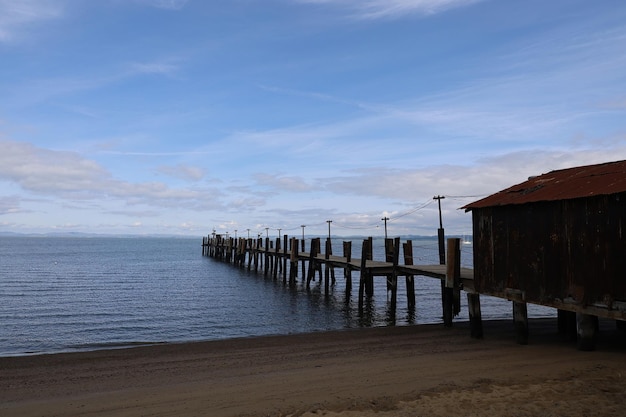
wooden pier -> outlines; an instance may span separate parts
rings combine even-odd
[[[285,235],[282,240],[265,238],[251,239],[226,237],[217,235],[203,237],[202,250],[203,255],[278,279],[282,279],[284,283],[296,283],[300,271],[302,281],[306,281],[307,288],[318,277],[324,284],[324,291],[328,295],[330,285],[336,284],[335,269],[343,270],[347,291],[352,290],[352,272],[359,273],[359,290],[358,301],[359,313],[363,312],[364,298],[374,295],[374,277],[385,278],[387,282],[387,288],[391,295],[390,314],[395,317],[397,301],[398,277],[405,277],[407,304],[410,308],[415,306],[415,278],[420,276],[440,280],[442,284],[442,307],[445,326],[451,326],[453,318],[460,313],[461,291],[467,292],[471,337],[482,338],[482,326],[479,296],[474,290],[472,269],[460,267],[460,238],[451,238],[447,240],[447,256],[439,258],[448,260],[447,264],[425,265],[415,265],[413,257],[413,247],[411,239],[402,244],[400,238],[385,239],[385,261],[373,260],[373,241],[371,237],[362,241],[361,257],[352,257],[352,241],[343,241],[343,255],[333,255],[330,239],[326,239],[323,252],[321,246],[321,238],[311,239],[309,252],[304,251],[304,244],[299,239]],[[403,264],[399,261],[402,252]]]

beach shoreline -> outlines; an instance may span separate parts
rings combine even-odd
[[[477,340],[469,338],[469,323],[462,322],[449,329],[439,325],[424,325],[372,328],[133,347],[129,348],[0,358],[0,415],[31,416],[75,416],[84,415],[129,416],[152,415],[218,416],[315,415],[342,416],[370,415],[387,416],[416,415],[552,415],[556,416],[617,415],[626,407],[626,339],[609,321],[604,323],[595,352],[579,352],[573,343],[557,333],[555,319],[530,319],[530,345],[516,345],[512,321],[485,321],[485,339]]]

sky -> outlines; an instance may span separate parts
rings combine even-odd
[[[383,236],[386,217],[389,236],[436,235],[439,222],[437,196],[441,196],[442,220],[447,234],[471,234],[471,215],[459,207],[537,175],[558,169],[626,159],[626,3],[621,0],[119,0],[0,0],[0,232],[31,233],[79,232],[83,233],[204,236],[214,231],[232,236],[284,235],[319,234],[371,236]]]

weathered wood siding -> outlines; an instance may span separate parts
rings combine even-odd
[[[489,207],[473,209],[474,257],[474,286],[479,293],[504,295],[511,289],[523,291],[526,302],[541,303],[556,299],[562,300],[570,298],[580,305],[599,303],[610,305],[613,300],[626,301],[626,239],[624,225],[626,214],[626,193],[609,195],[575,199]]]

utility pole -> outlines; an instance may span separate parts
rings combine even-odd
[[[305,229],[306,225],[301,225],[302,230],[302,234],[301,249],[303,253],[305,250]],[[303,263],[304,265],[304,260]]]
[[[387,221],[390,220],[388,217],[384,217],[380,220],[384,221],[384,225],[385,239],[387,239]]]
[[[247,230],[248,239],[250,239],[250,229],[249,228],[245,230]]]
[[[278,230],[278,236],[280,239],[281,235],[281,230],[283,229],[280,228],[276,229]]]
[[[234,231],[235,233],[234,238],[236,241],[237,237],[237,229],[235,229]]]
[[[445,196],[436,195],[438,196],[433,197],[434,200],[438,200],[439,216],[439,227],[438,231],[439,249],[440,264],[444,265],[446,261],[445,258],[445,235],[443,226],[442,222],[441,201],[443,199],[445,199]]]
[[[266,238],[269,238],[269,232],[268,234],[269,228],[270,227],[267,227],[265,228],[266,232]]]
[[[439,255],[440,265],[446,265],[445,246],[445,234],[442,223],[441,204],[441,200],[446,197],[438,195],[433,197],[434,200],[438,200],[439,214],[439,224],[438,235]],[[444,318],[446,315],[446,311],[445,300],[449,295],[446,290],[445,284],[445,280],[441,280],[442,302],[442,306]]]
[[[438,195],[432,198],[435,200],[438,200],[439,218],[440,229],[443,229],[442,221],[441,202],[442,199],[445,199],[445,196],[442,196]]]
[[[330,240],[331,236],[331,226],[332,220],[328,220],[326,221],[328,224],[328,237]]]

